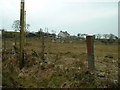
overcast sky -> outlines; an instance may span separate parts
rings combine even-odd
[[[25,0],[25,7],[27,14],[27,24],[28,22],[31,26],[30,27],[30,31],[37,31],[41,28],[45,29],[46,26],[48,28],[48,32],[51,32],[51,30],[55,30],[57,34],[60,30],[65,31],[69,31],[67,32],[73,35],[77,35],[78,33],[95,34],[99,33],[102,34],[112,33],[116,35],[118,35],[118,0]],[[20,0],[0,0],[0,28],[5,28],[5,29],[9,30],[13,29],[11,27],[14,20],[19,20],[20,16]]]

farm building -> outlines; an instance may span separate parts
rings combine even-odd
[[[66,30],[65,32],[61,31],[60,31],[58,35],[59,38],[63,38],[70,37],[70,35]]]

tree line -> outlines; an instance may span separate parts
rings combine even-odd
[[[25,33],[24,33],[26,38],[29,37],[27,38],[32,37],[41,37],[44,33],[44,37],[51,37],[55,38],[56,36],[55,32],[57,32],[52,30],[53,33],[51,34],[47,31],[48,32],[43,32],[43,29],[41,28],[37,31],[39,32],[30,32],[30,24],[25,24]],[[16,38],[14,37],[18,38],[19,37],[20,25],[20,21],[19,20],[15,20],[12,25],[12,27],[14,31],[12,32],[7,31],[3,29],[4,30],[1,30],[5,32],[3,34],[5,38]],[[109,40],[114,39],[119,39],[116,35],[112,34],[96,34],[94,35],[96,40],[105,39],[111,39]],[[84,34],[78,33],[77,36],[73,36],[77,38],[80,37],[82,40],[82,38],[86,38],[84,37],[88,35],[86,34]],[[48,31],[48,28],[47,29]]]

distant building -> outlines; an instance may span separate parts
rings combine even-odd
[[[70,37],[70,34],[66,31],[64,31],[66,32],[60,31],[58,35],[59,39],[60,38]]]
[[[2,30],[0,28],[0,36],[2,34]]]
[[[82,34],[81,36],[82,38],[86,38],[87,34]]]
[[[78,34],[78,37],[81,39],[85,39],[87,35],[88,34]]]

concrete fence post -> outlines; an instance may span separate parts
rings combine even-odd
[[[86,40],[87,48],[87,54],[88,64],[88,68],[92,70],[95,70],[94,57],[94,36],[86,36]]]

